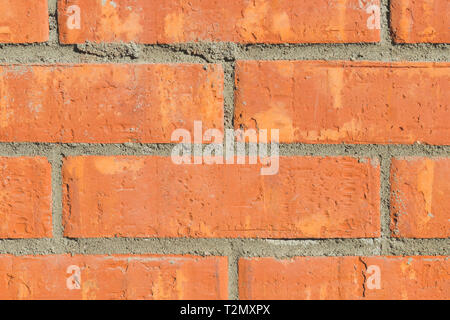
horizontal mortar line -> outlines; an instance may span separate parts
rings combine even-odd
[[[57,241],[49,239],[34,239],[0,240],[0,254],[27,255],[81,254],[97,255],[106,254],[128,254],[132,255],[145,254],[182,255],[188,254],[203,256],[219,255],[230,256],[237,253],[241,256],[263,257],[280,256],[292,257],[299,256],[340,256],[345,255],[368,256],[380,256],[378,242],[383,240],[379,238],[369,239],[352,239],[280,240],[258,239],[172,239],[165,238],[156,239],[145,239],[125,238],[119,239],[98,238],[94,239],[79,239],[75,240],[63,239]],[[384,241],[390,245],[402,245],[406,248],[390,249],[387,255],[416,255],[420,256],[433,255],[450,255],[450,239],[406,239],[396,240],[392,238]]]
[[[94,155],[117,156],[121,155],[138,156],[155,155],[166,156],[170,156],[173,148],[180,145],[172,143],[162,144],[129,143],[117,144],[76,144],[70,143],[66,144],[54,143],[0,143],[0,156],[50,156],[56,149],[64,156],[82,156]],[[280,156],[338,156],[342,155],[360,157],[374,157],[386,155],[397,157],[406,156],[410,156],[445,157],[450,156],[450,145],[428,145],[420,144],[409,145],[398,144],[392,145],[376,144],[295,144],[278,144]],[[250,143],[245,144],[246,155],[249,154]],[[193,155],[193,148],[197,144],[192,144],[186,148],[190,148]],[[214,144],[201,144],[203,149]],[[237,152],[237,142],[233,151]],[[271,145],[267,143],[267,146],[270,150]],[[265,147],[266,143],[259,146]],[[222,145],[225,151],[225,145]]]
[[[71,65],[86,64],[84,65],[95,64],[127,64],[131,65],[148,64],[216,64],[229,63],[230,61],[225,62],[221,60],[213,61],[193,61],[189,59],[178,59],[175,61],[172,59],[157,59],[151,58],[145,59],[139,58],[139,60],[118,59],[114,61],[105,61],[104,58],[90,58],[92,61],[83,61],[72,58],[67,60],[63,60],[48,62],[43,62],[40,57],[36,57],[36,61],[31,58],[28,61],[24,62],[20,60],[12,60],[1,58],[2,53],[0,49],[0,65],[17,65],[50,66],[67,64]],[[413,59],[401,57],[391,57],[387,60],[386,57],[342,57],[318,56],[313,58],[300,55],[296,57],[290,56],[290,54],[281,54],[282,56],[269,57],[265,53],[264,57],[260,56],[236,58],[234,61],[320,61],[344,61],[379,62],[390,63],[394,62],[413,63],[417,62],[434,63],[446,63],[450,62],[450,57],[446,56],[441,58],[436,58],[424,59],[419,57]]]
[[[287,42],[283,43],[245,43],[221,41],[201,41],[195,42],[161,43],[157,44],[153,43],[117,42],[91,42],[87,41],[83,43],[73,43],[69,44],[61,43],[52,44],[51,42],[33,43],[4,43],[0,44],[0,48],[53,48],[60,49],[62,48],[75,49],[79,46],[88,45],[93,48],[106,50],[111,49],[128,47],[132,45],[140,49],[156,49],[169,50],[182,53],[186,50],[193,49],[199,50],[194,53],[184,53],[190,55],[201,54],[201,49],[212,49],[216,50],[221,47],[234,47],[241,50],[260,49],[270,50],[277,49],[316,48],[331,47],[342,48],[355,47],[373,49],[371,48],[410,50],[429,49],[434,50],[450,48],[450,43],[394,43],[390,38],[377,42],[358,42],[338,43],[334,42],[314,43],[291,43]]]
[[[117,143],[85,143],[73,142],[61,143],[57,142],[53,143],[41,142],[0,142],[0,147],[16,148],[21,147],[59,147],[73,149],[73,148],[98,147],[104,148],[111,147],[125,147],[129,148],[144,147],[160,148],[165,147],[172,147],[183,143],[135,143],[131,142]],[[324,143],[319,142],[315,143],[275,143],[281,147],[310,147],[323,146],[327,147],[358,148],[372,147],[381,148],[403,148],[416,149],[439,148],[448,148],[450,151],[450,145],[445,145],[413,144],[394,144],[360,143],[351,144],[343,143]],[[198,145],[207,146],[215,144],[213,143],[209,143],[205,142],[200,144],[188,143],[185,145]],[[258,144],[270,146],[271,142],[267,143],[258,143]],[[250,145],[250,143],[246,142],[246,146]]]
[[[378,43],[333,43],[289,44],[263,44],[237,45],[237,47],[245,51],[252,50],[278,50],[282,51],[285,50],[308,49],[320,48],[335,49],[357,49],[370,50],[375,48],[378,49],[385,49],[387,54],[391,48],[397,51],[399,55],[401,51],[410,52],[408,51],[430,50],[430,52],[450,48],[450,44],[445,43],[439,44],[424,43],[402,44],[394,44],[382,42]],[[170,48],[177,48],[176,46]]]
[[[284,53],[285,56],[269,57],[267,55],[261,56],[248,57],[240,59],[236,59],[236,61],[268,61],[266,62],[274,61],[272,62],[281,61],[327,61],[331,62],[335,61],[366,62],[381,62],[389,64],[390,63],[400,62],[405,63],[415,63],[419,62],[430,63],[446,63],[450,62],[450,57],[447,56],[439,58],[424,59],[419,57],[414,59],[402,57],[403,56],[385,58],[387,57],[346,57],[348,56],[338,57],[328,56],[326,55],[318,57],[311,57],[299,55],[297,56],[293,56],[288,53]],[[335,54],[336,52],[331,53]]]
[[[191,60],[179,61],[165,60],[157,61],[149,59],[148,61],[130,61],[126,60],[122,61],[106,61],[102,60],[86,62],[74,61],[45,62],[41,62],[40,60],[28,62],[5,61],[0,57],[0,66],[11,66],[15,65],[26,66],[51,66],[67,64],[71,65],[84,64],[92,64],[90,65],[99,64],[117,64],[115,65],[124,64],[132,65],[155,64],[220,64],[224,62],[220,61],[206,62],[202,61],[189,61]],[[421,62],[426,63],[450,63],[450,58],[446,57],[446,60],[424,60],[426,59],[406,60],[401,57],[397,59],[385,60],[384,58],[376,59],[364,58],[366,59],[344,58],[326,58],[326,57],[315,59],[301,58],[303,57],[293,58],[290,57],[284,58],[265,59],[256,57],[251,59],[238,59],[241,61],[274,61],[272,62],[281,61],[344,61],[349,61],[353,62],[357,61],[366,62],[377,62],[392,63],[394,62],[411,63]],[[0,54],[1,56],[1,49]]]
[[[319,158],[328,157],[348,157],[358,159],[375,159],[383,156],[375,153],[360,154],[332,152],[319,152],[313,153],[305,152],[307,153],[302,153],[280,154],[280,157],[286,158],[299,157],[315,157]],[[73,157],[87,157],[91,156],[104,157],[164,157],[171,158],[171,155],[166,153],[94,153],[81,153],[79,154],[72,154],[66,155],[62,158]],[[444,154],[431,154],[404,153],[402,154],[391,155],[395,158],[426,158],[433,159],[446,158],[450,157],[450,153]],[[4,154],[0,152],[0,157],[38,157],[49,158],[48,154]],[[223,165],[239,165],[239,163],[228,163],[224,162]],[[247,153],[245,157],[249,156]],[[221,165],[220,163],[215,165]]]
[[[241,48],[241,52],[236,52],[230,57],[214,58],[215,53],[226,52],[226,48],[221,50],[212,45],[206,45],[201,50],[207,53],[190,53],[176,47],[163,47],[159,46],[143,47],[137,58],[130,55],[116,56],[113,51],[122,48],[118,45],[112,49],[98,49],[101,53],[84,52],[74,46],[59,46],[37,45],[23,46],[19,45],[11,46],[0,46],[0,56],[1,64],[28,64],[43,65],[68,64],[92,64],[96,63],[107,64],[140,64],[153,63],[166,64],[189,63],[227,63],[239,60],[262,60],[266,61],[297,60],[301,61],[316,60],[334,61],[338,60],[351,61],[404,62],[448,62],[450,58],[448,51],[450,45],[445,45],[441,47],[429,46],[406,48],[400,46],[386,47],[377,45],[373,47],[363,47],[359,44],[339,46],[326,44],[319,46],[311,46],[251,47]],[[48,62],[42,59],[48,57],[54,61]],[[59,57],[55,59],[51,58],[59,52]],[[80,61],[88,57],[90,61]],[[328,49],[323,52],[323,48]],[[2,53],[7,55],[2,57]],[[359,56],[354,56],[357,52]]]

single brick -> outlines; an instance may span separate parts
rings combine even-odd
[[[367,278],[364,294],[366,299],[389,299],[416,300],[420,299],[429,300],[435,299],[440,300],[446,300],[450,299],[450,261],[448,256],[415,256],[411,257],[370,257],[362,259],[367,267],[365,274]],[[371,289],[369,282],[374,278],[377,266],[379,268],[381,275],[380,289]],[[373,266],[370,271],[369,266]]]
[[[418,142],[441,145],[450,144],[450,91],[448,87],[450,80],[450,63],[396,63],[328,61],[238,61],[236,72],[236,95],[235,124],[236,128],[280,129],[280,142],[291,143],[295,142],[310,143],[350,143],[411,144]]]
[[[0,238],[43,238],[52,236],[51,184],[51,166],[46,158],[35,157],[31,158],[23,157],[0,157]]]
[[[363,279],[361,271],[361,266],[354,257],[299,257],[283,260],[272,258],[244,258],[239,260],[239,298],[244,300],[259,299],[287,300],[292,299],[351,299],[360,296],[363,288],[362,283]]]
[[[304,0],[300,1],[284,0],[273,1],[267,0],[230,0],[226,1],[212,0],[184,0],[178,1],[150,0],[60,0],[58,7],[60,38],[61,43],[108,42],[169,43],[200,41],[220,41],[246,43],[335,43],[378,42],[380,38],[380,0]]]
[[[376,237],[380,236],[379,196],[380,169],[377,161],[342,157],[281,157],[277,176],[260,176],[261,165],[192,165],[175,165],[170,157],[150,156],[142,157],[120,156],[82,156],[65,158],[63,170],[64,206],[63,220],[65,235],[72,238],[119,237],[191,237],[196,238],[233,237],[308,238],[353,238]]]
[[[164,256],[142,255],[106,255],[86,256],[78,255],[22,256],[0,255],[0,299],[4,300],[23,299],[49,299],[92,300],[153,299],[157,300],[176,299],[203,299],[227,299],[228,274],[227,257]]]
[[[13,142],[114,143],[132,142],[153,143],[171,143],[171,133],[178,128],[184,128],[193,132],[194,120],[201,120],[205,128],[217,128],[223,131],[223,71],[221,66],[217,65],[176,64],[172,65],[147,64],[131,65],[122,64],[84,65],[25,66],[0,66],[2,95],[0,103],[0,141]]]
[[[0,3],[0,43],[25,43],[44,42],[49,40],[49,35],[48,0],[33,0],[32,3],[28,0],[2,0]]]
[[[260,300],[273,299],[321,299],[325,300],[334,299],[437,299],[448,300],[450,296],[450,262],[448,257],[428,257],[424,256],[406,257],[381,257],[299,257],[283,260],[272,258],[245,258],[239,260],[239,287],[240,299],[251,299]]]
[[[391,23],[394,40],[399,43],[450,43],[450,0],[391,0]]]
[[[443,238],[450,237],[450,159],[409,158],[407,159],[395,159],[392,161],[391,174],[391,228],[393,236],[412,238]]]

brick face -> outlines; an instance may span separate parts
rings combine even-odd
[[[276,299],[319,299],[324,300],[339,299],[383,299],[440,299],[445,300],[450,298],[450,278],[448,272],[450,262],[447,257],[436,257],[417,256],[413,257],[299,257],[283,260],[279,260],[272,258],[244,258],[239,261],[239,287],[240,299],[253,299],[257,300]]]
[[[395,159],[392,161],[391,178],[391,227],[393,236],[412,238],[445,238],[450,237],[450,186],[449,182],[450,176],[450,159],[410,158],[405,159]]]
[[[223,131],[223,69],[217,65],[208,66],[183,64],[177,65],[137,65],[113,64],[97,65],[84,64],[80,65],[30,66],[0,66],[0,80],[5,91],[2,102],[0,141],[11,142],[52,142],[115,143],[132,142],[155,143],[170,143],[172,131],[178,128],[184,128],[191,131],[195,120],[202,120],[205,128],[217,128]]]
[[[26,43],[43,42],[48,41],[49,37],[48,0],[33,0],[33,5],[31,6],[29,0],[2,0],[0,3],[0,43]]]
[[[379,211],[379,166],[377,161],[340,157],[281,157],[279,175],[261,177],[258,165],[174,165],[169,157],[70,157],[64,161],[63,173],[64,193],[64,217],[65,235],[71,237],[215,237],[328,238],[379,237],[380,216]]]
[[[0,300],[29,299],[182,299],[186,300],[217,299],[450,299],[450,50],[450,0],[0,0]],[[167,311],[168,318],[176,318],[183,311],[173,307]],[[242,144],[255,136],[261,139],[259,146]],[[236,310],[254,311],[253,305]],[[195,305],[182,302],[185,308]]]
[[[364,1],[363,6],[359,0],[334,1],[322,0],[304,0],[300,1],[282,0],[278,1],[258,0],[230,0],[225,2],[216,0],[188,0],[177,1],[155,0],[119,0],[111,1],[83,0],[60,0],[58,8],[60,39],[62,43],[107,42],[169,43],[200,41],[220,41],[246,43],[337,43],[376,42],[380,41],[379,0]],[[79,6],[80,26],[75,27],[73,5]]]
[[[450,16],[450,2],[446,0],[391,0],[391,23],[394,40],[399,43],[450,43],[450,21],[448,17]]]
[[[0,238],[9,238],[13,239],[22,238],[43,238],[52,236],[51,184],[51,167],[47,159],[39,157],[27,158],[29,157],[0,157]]]
[[[280,129],[280,142],[324,143],[383,144],[412,144],[416,142],[439,145],[450,144],[450,130],[448,123],[450,116],[450,91],[446,89],[450,80],[448,63],[401,63],[321,61],[238,61],[236,69],[236,92],[235,127],[270,129]]]
[[[78,255],[22,256],[0,255],[0,299],[4,300],[17,299],[51,299],[90,300],[157,299],[161,300],[186,299],[224,299],[228,298],[227,285],[228,280],[227,265],[227,259],[222,257],[166,256],[140,255]]]

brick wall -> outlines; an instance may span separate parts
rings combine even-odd
[[[450,299],[450,160],[450,2],[446,0],[189,0],[32,0],[1,0],[0,13],[0,299]],[[279,171],[276,175],[260,176],[261,164],[175,164],[171,158],[174,131],[182,128],[195,135],[194,121],[201,121],[204,129],[279,130]]]

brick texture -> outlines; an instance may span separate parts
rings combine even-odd
[[[247,258],[239,260],[239,287],[240,299],[314,299],[330,300],[335,299],[426,299],[439,299],[446,300],[450,298],[450,277],[448,272],[450,262],[447,257],[436,257],[416,256],[414,257],[300,257],[283,260],[279,260],[272,258]]]
[[[399,43],[450,43],[450,1],[446,0],[391,0],[391,24],[394,40]]]
[[[450,300],[450,50],[450,0],[0,0],[0,299],[131,299],[356,299],[429,299]],[[260,146],[241,144],[260,136]],[[167,314],[177,313],[184,311],[173,307]]]
[[[413,238],[445,238],[450,237],[450,201],[449,197],[450,193],[450,159],[410,158],[406,159],[395,159],[392,161],[391,178],[391,215],[392,219],[391,226],[393,236]]]
[[[58,8],[60,39],[61,43],[108,42],[169,43],[200,41],[219,41],[247,43],[328,43],[378,42],[380,38],[380,0],[363,1],[359,0],[304,0],[300,1],[282,0],[277,1],[261,0],[229,0],[225,2],[217,0],[185,0],[177,1],[155,0],[106,0],[102,1],[92,0],[60,0]],[[79,24],[75,23],[78,12]]]
[[[226,257],[163,256],[143,255],[100,255],[96,256],[84,255],[17,256],[5,255],[0,255],[0,299],[4,300],[15,299],[51,299],[90,300],[157,299],[161,300],[186,299],[224,299],[228,298],[227,285],[228,281],[227,262]]]
[[[327,238],[374,237],[379,236],[380,217],[379,208],[379,164],[373,160],[359,161],[353,158],[281,157],[279,175],[260,176],[259,165],[174,165],[169,157],[88,157],[67,157],[63,167],[65,236],[72,237],[219,237]]]
[[[51,167],[47,159],[38,157],[29,158],[25,157],[0,157],[0,238],[43,238],[52,236],[51,186]]]
[[[347,143],[412,144],[417,142],[440,145],[450,144],[450,92],[447,88],[450,81],[450,63],[401,63],[322,61],[238,61],[236,69],[236,94],[235,127],[267,129],[280,129],[280,142],[289,143],[295,142],[312,143]]]
[[[2,0],[0,3],[0,43],[26,43],[43,42],[48,41],[49,37],[48,0],[33,0],[32,3],[28,0]]]
[[[11,142],[49,142],[118,143],[128,142],[165,143],[171,142],[171,133],[177,128],[184,128],[191,131],[195,120],[201,120],[205,128],[217,128],[223,130],[223,71],[220,65],[207,65],[209,66],[183,64],[175,65],[127,65],[123,64],[93,65],[77,65],[31,66],[0,66],[0,78],[3,95],[0,105],[0,141]]]

